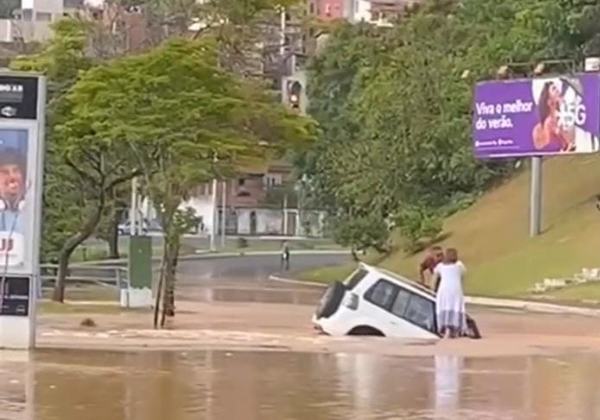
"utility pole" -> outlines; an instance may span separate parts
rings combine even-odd
[[[282,6],[280,10],[280,55],[282,58],[285,56],[286,50],[286,34],[287,26],[286,15],[286,11],[285,7]]]
[[[288,199],[287,195],[288,194],[284,195],[283,204],[283,234],[285,237],[288,233],[288,213],[287,209],[288,205]]]
[[[227,210],[226,212],[227,204],[227,181],[222,181],[222,189],[221,191],[222,195],[221,218],[221,247],[224,248],[226,244],[226,218]]]
[[[217,192],[218,182],[215,177],[212,182],[212,220],[210,236],[210,251],[212,252],[216,251],[216,236],[218,223],[217,200]]]
[[[137,235],[137,225],[138,199],[137,195],[138,189],[138,181],[137,177],[133,177],[131,185],[131,198],[130,221],[130,236],[134,236]]]

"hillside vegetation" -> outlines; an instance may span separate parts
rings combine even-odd
[[[532,298],[528,291],[535,283],[546,278],[569,277],[585,268],[600,267],[600,215],[595,206],[595,196],[600,193],[600,156],[590,156],[553,158],[544,162],[543,235],[533,239],[529,238],[529,194],[530,178],[528,167],[510,180],[482,196],[475,204],[463,211],[457,213],[444,221],[441,246],[458,248],[461,258],[469,268],[465,288],[469,295],[517,298]],[[379,265],[412,278],[416,278],[422,254],[409,255],[398,249],[381,261]],[[589,284],[554,292],[546,297],[563,301],[600,300],[600,285]],[[327,267],[298,275],[301,279],[325,282],[341,279],[354,268],[350,265],[345,267]]]
[[[440,245],[456,247],[469,270],[466,286],[467,292],[474,295],[523,296],[533,284],[548,277],[570,276],[584,268],[600,267],[600,215],[595,206],[595,196],[600,193],[600,156],[584,156],[580,157],[561,157],[548,160],[544,163],[543,193],[543,219],[544,233],[537,238],[529,239],[529,195],[530,177],[527,169],[509,181],[486,194],[471,207],[454,215],[444,222],[444,240]],[[401,252],[394,252],[382,262],[382,266],[415,277],[422,254],[407,256]],[[582,293],[599,294],[589,287],[581,288]],[[569,296],[574,298],[585,297],[571,292]]]

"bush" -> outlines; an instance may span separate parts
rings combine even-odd
[[[237,247],[240,248],[247,248],[249,245],[248,240],[245,238],[241,237],[237,239]]]
[[[432,241],[441,233],[443,225],[442,220],[437,214],[426,209],[415,207],[406,207],[396,218],[396,226],[405,241],[403,247],[405,251],[413,253],[422,249],[423,245],[422,241],[425,239]]]

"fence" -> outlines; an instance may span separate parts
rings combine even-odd
[[[108,266],[70,265],[66,280],[67,295],[71,289],[78,288],[79,291],[90,289],[90,286],[97,286],[108,289],[115,292],[115,298],[120,300],[120,290],[127,288],[129,281],[127,268],[122,266]],[[58,272],[58,265],[52,264],[44,264],[40,266],[41,274],[42,291],[47,290],[55,285]]]

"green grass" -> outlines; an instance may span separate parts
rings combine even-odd
[[[559,157],[544,161],[543,199],[543,218],[544,234],[534,239],[529,238],[529,171],[525,170],[507,182],[484,195],[471,207],[452,216],[445,221],[441,245],[445,247],[456,247],[459,251],[461,260],[467,265],[466,292],[471,295],[513,298],[531,298],[528,289],[545,278],[570,277],[584,268],[600,267],[600,215],[595,207],[595,196],[600,193],[600,157],[594,155],[577,157]],[[417,278],[419,262],[423,259],[423,253],[412,255],[396,250],[379,262],[381,266],[411,278]],[[600,285],[584,285],[557,291],[547,295],[554,299],[571,302],[600,299]],[[300,273],[298,277],[307,280],[327,282],[341,277],[352,269],[348,266],[340,268],[327,268]],[[395,238],[397,244],[402,238]]]
[[[319,268],[312,270],[298,273],[295,277],[301,280],[322,283],[329,283],[336,280],[341,281],[348,277],[356,267],[355,263],[346,265],[340,266],[330,266]]]
[[[38,304],[38,314],[43,315],[70,314],[118,314],[126,311],[122,309],[117,305],[93,304],[80,305],[71,303],[64,304],[49,301],[43,301]]]
[[[587,283],[589,284],[584,284],[557,290],[544,295],[550,297],[553,301],[568,302],[577,302],[586,301],[593,303],[600,304],[600,284],[596,283]]]
[[[466,286],[467,293],[474,295],[508,297],[523,297],[528,295],[527,290],[537,282],[547,277],[569,277],[583,268],[600,267],[600,215],[595,207],[595,196],[600,193],[600,158],[596,156],[579,157],[560,157],[544,162],[544,191],[543,212],[544,234],[532,240],[528,235],[529,211],[529,172],[525,171],[503,185],[489,192],[471,207],[447,219],[444,224],[444,232],[448,237],[440,245],[457,247],[461,258],[468,267]],[[402,252],[395,252],[382,262],[382,266],[409,276],[416,276],[419,262],[424,255],[407,255]],[[581,297],[585,298],[588,290],[581,291]]]

